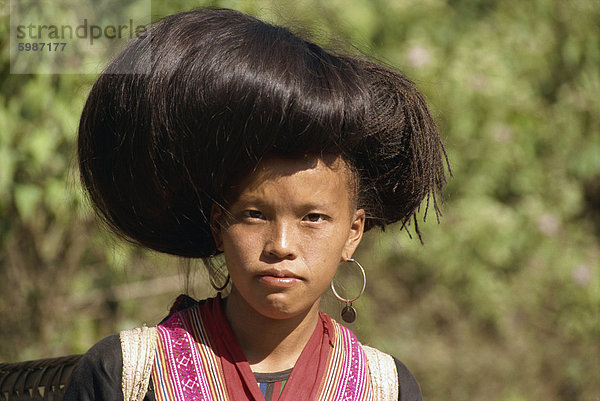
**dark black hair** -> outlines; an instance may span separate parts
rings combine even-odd
[[[236,11],[224,9],[200,9],[166,17],[127,45],[98,78],[89,95],[81,116],[78,147],[81,179],[96,211],[116,232],[129,240],[155,250],[185,257],[209,257],[217,252],[209,226],[209,215],[213,202],[222,203],[228,187],[235,179],[251,172],[262,158],[274,154],[285,157],[327,154],[341,155],[358,177],[359,191],[357,202],[367,213],[366,229],[399,221],[406,225],[414,217],[423,199],[433,197],[435,209],[438,213],[437,196],[445,183],[444,162],[445,152],[424,100],[411,81],[390,69],[353,56],[334,54],[293,34],[286,28],[271,25]]]

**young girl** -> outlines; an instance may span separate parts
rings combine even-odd
[[[232,10],[204,9],[168,16],[131,43],[107,67],[93,87],[83,111],[79,129],[79,158],[82,181],[97,212],[117,233],[145,247],[183,257],[204,258],[212,274],[213,258],[224,253],[227,279],[213,285],[221,290],[230,282],[230,295],[197,302],[184,298],[158,327],[133,329],[104,339],[88,351],[73,375],[65,399],[74,400],[421,400],[418,383],[399,360],[359,343],[353,333],[319,311],[319,303],[340,263],[349,263],[361,271],[363,267],[352,258],[365,230],[398,222],[405,226],[414,217],[422,201],[431,197],[437,213],[437,196],[445,183],[443,147],[424,100],[410,80],[387,68],[353,56],[334,54],[281,28]],[[345,300],[343,319],[354,320],[353,300]]]

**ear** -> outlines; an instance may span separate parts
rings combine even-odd
[[[213,203],[211,208],[210,219],[210,227],[213,238],[216,245],[217,250],[223,252],[223,243],[221,231],[222,229],[222,225],[223,211],[221,207],[215,203]]]
[[[349,231],[348,238],[344,247],[342,254],[342,260],[345,261],[349,258],[351,258],[358,246],[362,238],[364,232],[365,220],[365,213],[364,209],[357,209],[354,213],[352,218],[352,222]]]

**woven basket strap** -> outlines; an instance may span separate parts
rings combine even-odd
[[[142,401],[147,392],[150,377],[154,361],[157,338],[157,332],[156,327],[142,327],[129,330],[121,331],[120,336],[123,360],[122,388],[125,401]]]
[[[391,356],[376,349],[368,346],[363,345],[362,347],[366,355],[369,367],[373,389],[374,400],[383,401],[397,401],[399,388],[397,371],[395,362]]]

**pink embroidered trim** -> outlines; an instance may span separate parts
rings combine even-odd
[[[343,326],[332,320],[335,333],[335,345],[330,356],[330,360],[326,382],[323,387],[323,391],[319,400],[339,401],[346,400],[364,401],[373,399],[372,388],[367,366],[366,356],[356,337],[350,330]]]
[[[156,374],[160,377],[160,384],[161,388],[156,391],[157,401],[213,401],[226,399],[225,395],[214,397],[211,388],[210,380],[204,363],[215,364],[216,360],[201,328],[196,311],[185,313],[174,314],[164,323],[158,326],[158,336],[159,346],[157,350],[157,358],[161,363],[157,363],[157,368],[163,371]],[[210,366],[209,372],[217,372],[216,366]],[[192,332],[197,335],[199,343],[193,338]],[[212,386],[215,391],[224,391],[224,389],[217,389]],[[202,355],[208,353],[213,355]]]
[[[227,392],[217,357],[207,339],[197,307],[174,314],[164,323],[158,326],[158,344],[155,363],[152,374],[155,385],[156,401],[224,401],[228,399]],[[334,346],[329,357],[318,400],[337,401],[373,401],[373,395],[366,357],[358,340],[350,330],[332,320],[334,331],[333,335]]]

